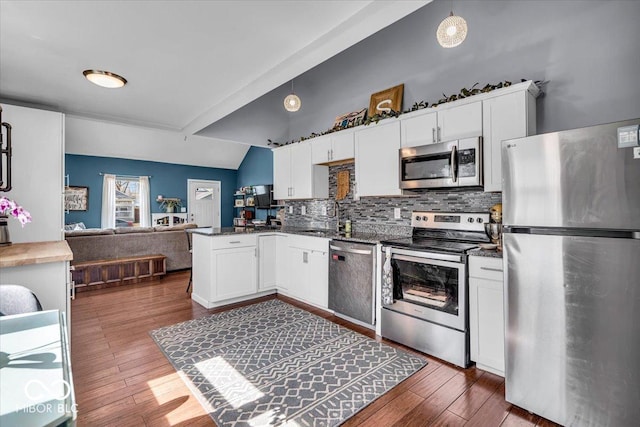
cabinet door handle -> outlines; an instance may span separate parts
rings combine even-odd
[[[439,125],[437,128],[437,139],[439,143],[441,140],[441,128]]]
[[[228,243],[233,244],[238,244],[242,242],[240,241],[231,241]]]
[[[303,252],[303,263],[308,263],[308,252]]]
[[[435,143],[436,143],[436,129],[434,128],[432,128],[432,142]]]
[[[327,150],[327,160],[331,161],[329,160],[331,160],[331,155],[330,150]]]
[[[503,272],[503,269],[494,268],[486,267],[480,267],[481,270],[491,271],[498,272]]]
[[[332,161],[333,159],[333,149],[331,149],[330,152],[330,157]]]

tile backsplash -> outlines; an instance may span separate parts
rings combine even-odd
[[[453,189],[433,190],[421,190],[410,195],[395,197],[367,197],[356,200],[352,199],[355,179],[354,163],[329,167],[329,199],[317,199],[293,201],[287,201],[285,211],[285,224],[289,226],[328,229],[336,228],[336,222],[334,202],[337,189],[337,172],[349,170],[350,180],[349,192],[345,199],[338,201],[341,224],[349,218],[352,222],[352,230],[362,232],[373,232],[389,234],[406,235],[411,234],[410,217],[412,211],[487,212],[495,204],[501,202],[501,193],[485,193],[480,190],[457,190]],[[400,208],[401,219],[394,219],[394,208]],[[289,213],[289,206],[293,206],[293,213]],[[304,206],[306,213],[301,214]]]

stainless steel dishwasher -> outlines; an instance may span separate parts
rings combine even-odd
[[[347,319],[366,326],[375,325],[375,278],[376,246],[372,244],[359,243],[337,240],[331,240],[330,245],[329,272],[329,308],[338,315]]]

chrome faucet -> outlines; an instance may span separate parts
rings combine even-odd
[[[334,200],[334,215],[333,215],[336,219],[336,230],[339,234],[340,230],[340,219],[339,208],[339,204],[337,200]]]

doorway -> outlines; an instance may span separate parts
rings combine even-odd
[[[221,205],[220,194],[221,182],[219,181],[188,179],[188,196],[187,201],[189,222],[195,223],[200,227],[206,227],[221,228],[221,223],[220,215]]]

